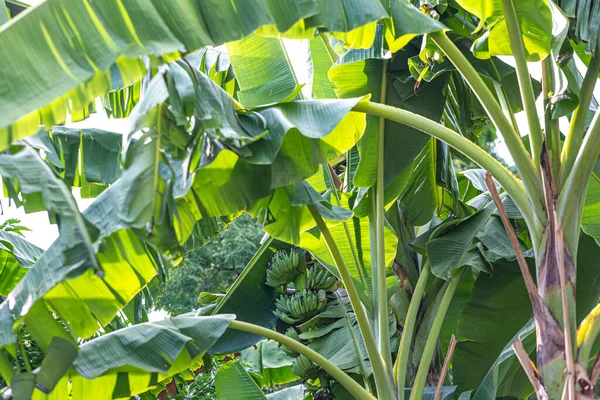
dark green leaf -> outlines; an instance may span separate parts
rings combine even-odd
[[[525,324],[532,316],[531,306],[520,271],[516,262],[499,261],[493,264],[493,272],[491,276],[487,274],[479,274],[474,285],[470,300],[467,304],[459,320],[457,337],[463,339],[457,344],[453,360],[454,382],[465,390],[478,388],[480,384],[508,342]]]
[[[215,378],[215,384],[217,396],[219,400],[257,400],[266,399],[266,397],[252,378],[238,361],[224,364],[220,367]]]

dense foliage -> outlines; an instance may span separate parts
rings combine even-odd
[[[600,254],[598,158],[600,154],[600,113],[593,95],[600,68],[597,1],[442,0],[429,3],[416,0],[173,0],[48,0],[7,22],[8,15],[0,14],[0,171],[6,195],[28,212],[45,210],[61,235],[45,252],[31,245],[9,227],[0,231],[0,334],[0,373],[7,384],[3,397],[19,399],[79,399],[163,398],[173,391],[194,391],[216,355],[222,362],[206,382],[218,399],[399,399],[594,398],[600,369],[597,341],[600,331],[600,276],[595,262]],[[119,119],[128,135],[92,128],[65,127],[64,122],[84,120],[97,111]],[[515,166],[502,164],[490,143],[495,133],[505,145]],[[148,310],[157,302],[179,315],[150,323]],[[95,201],[81,212],[71,188]],[[238,276],[225,290],[222,269],[232,269]],[[186,276],[179,287],[162,291],[179,274]],[[197,264],[202,287],[189,268]],[[262,236],[244,212],[259,222]],[[250,244],[241,230],[255,232]],[[531,73],[527,63],[533,63],[542,74]]]

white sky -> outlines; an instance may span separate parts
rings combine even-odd
[[[2,205],[2,213],[0,216],[0,223],[11,218],[17,218],[21,220],[21,224],[29,228],[31,230],[23,233],[26,239],[32,243],[43,249],[47,249],[54,241],[58,236],[58,230],[56,225],[49,223],[47,212],[40,212],[25,214],[23,207],[18,208],[4,196],[3,191],[0,191],[0,201]],[[97,102],[96,107],[99,112],[93,114],[87,119],[83,121],[75,123],[67,123],[66,126],[76,128],[97,128],[120,133],[127,134],[128,125],[126,120],[109,119],[103,111],[101,103]],[[80,211],[84,211],[95,199],[81,199],[79,188],[74,188],[73,193],[79,207]]]

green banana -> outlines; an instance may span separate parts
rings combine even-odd
[[[284,313],[278,310],[276,310],[273,312],[276,317],[282,321],[290,325],[293,325],[300,321],[291,317],[286,313]]]
[[[294,374],[305,380],[308,379],[315,379],[317,376],[319,370],[317,366],[309,359],[305,355],[300,355],[293,361],[291,369]]]
[[[297,269],[299,262],[299,256],[296,249],[292,248],[289,253],[282,249],[277,251],[270,259],[266,272],[266,283],[267,285],[275,288],[285,286],[294,280],[300,272]]]
[[[307,286],[312,289],[316,290],[320,290],[320,289],[332,292],[337,289],[337,278],[332,274],[325,268],[320,266],[313,265],[312,267],[308,269],[307,276]]]
[[[298,334],[295,328],[291,327],[286,330],[285,335],[290,338],[296,341],[300,342],[300,339]],[[288,356],[293,358],[299,355],[299,353],[286,346],[282,346],[284,351]]]
[[[323,290],[313,291],[315,290],[305,289],[292,295],[282,294],[275,302],[276,309],[274,313],[276,317],[289,324],[292,324],[301,321],[306,321],[325,309],[327,302],[327,293]]]

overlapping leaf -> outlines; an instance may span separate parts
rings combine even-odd
[[[23,237],[11,232],[0,230],[0,296],[6,296],[22,278],[28,270],[42,254],[42,249],[25,240]]]
[[[225,331],[234,316],[230,315],[203,317],[180,316],[157,322],[150,322],[129,327],[97,338],[82,345],[73,364],[74,369],[61,380],[49,398],[70,393],[73,398],[78,399],[94,398],[100,400],[108,400],[116,398],[127,398],[145,392],[167,378],[200,362],[202,356]],[[33,399],[44,399],[44,395],[36,389]]]
[[[332,31],[347,31],[388,16],[378,0],[361,0],[360,4],[341,0],[334,2],[311,0],[297,5],[295,0],[279,2],[260,0],[227,2],[215,1],[179,0],[167,3],[157,0],[150,2],[141,0],[93,2],[74,0],[49,0],[35,7],[23,18],[5,26],[0,35],[3,45],[0,54],[6,62],[1,72],[0,103],[6,106],[0,118],[0,136],[2,147],[17,139],[34,133],[41,121],[50,126],[64,121],[70,99],[75,110],[85,107],[95,98],[113,90],[109,70],[115,63],[126,85],[141,79],[145,71],[140,55],[165,56],[166,61],[178,57],[180,53],[193,51],[203,47],[241,39],[263,26],[275,26],[275,32],[285,32],[296,25],[301,36],[306,37],[306,28],[322,27]]]
[[[480,58],[488,58],[495,55],[512,55],[502,4],[501,0],[459,0],[458,2],[463,8],[477,17],[480,21],[475,32],[480,31],[485,25],[486,32],[474,42],[474,54]],[[550,52],[553,35],[552,30],[552,16],[550,8],[546,2],[514,2],[515,11],[523,39],[527,56],[529,61],[539,61],[545,58]]]
[[[487,274],[480,274],[477,278],[471,295],[471,299],[467,304],[459,320],[457,336],[466,339],[457,344],[453,360],[454,382],[465,390],[477,388],[482,381],[505,346],[533,315],[521,273],[516,262],[501,261],[494,264],[494,272],[491,277]],[[491,397],[483,398],[495,398],[495,394]]]

